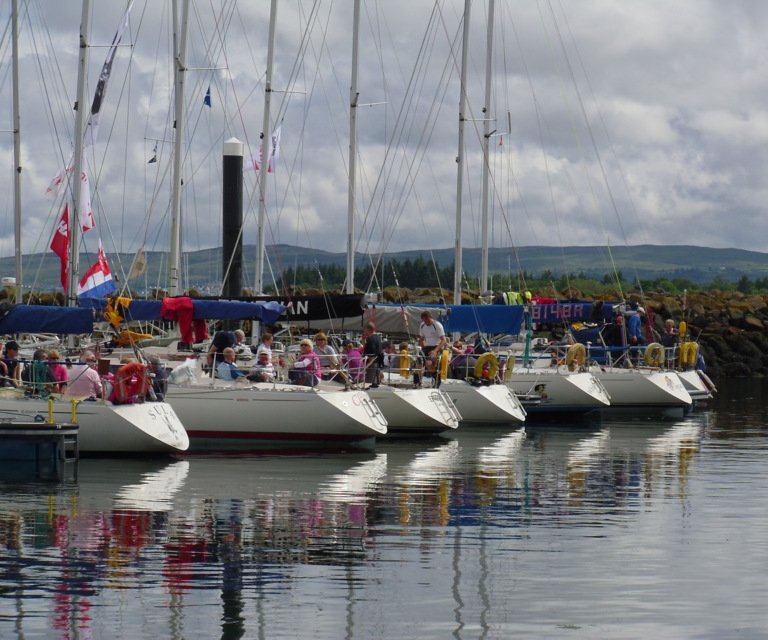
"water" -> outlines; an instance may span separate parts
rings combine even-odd
[[[192,457],[181,460],[81,460],[76,483],[0,484],[0,638],[502,638],[768,638],[768,536],[768,459],[766,381],[722,385],[716,403],[677,422],[627,421],[578,426],[460,429],[454,438],[382,443],[371,453],[294,456]]]

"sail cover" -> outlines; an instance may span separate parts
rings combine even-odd
[[[92,309],[75,307],[63,307],[39,305],[14,305],[0,320],[0,334],[35,333],[78,334],[91,333],[93,329],[94,315]]]

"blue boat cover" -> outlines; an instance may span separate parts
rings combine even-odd
[[[0,334],[35,333],[78,334],[91,333],[93,329],[94,313],[92,309],[76,307],[65,307],[38,305],[20,305],[13,306],[7,314],[0,321]]]
[[[209,319],[236,320],[253,319],[268,324],[274,324],[281,316],[285,308],[282,304],[275,302],[245,302],[226,300],[204,300],[192,299],[193,307],[193,319],[198,320]],[[162,312],[162,300],[132,300],[126,311],[125,321],[159,321],[163,319]]]

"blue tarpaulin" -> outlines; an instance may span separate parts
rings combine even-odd
[[[193,311],[193,319],[198,320],[208,319],[235,320],[253,319],[271,325],[279,319],[285,308],[282,304],[275,302],[245,302],[225,300],[204,300],[192,299]],[[159,321],[163,319],[162,311],[163,303],[159,300],[132,300],[127,308],[125,317],[125,321]]]
[[[477,332],[497,334],[502,333],[515,335],[519,333],[523,322],[524,312],[523,305],[449,305],[441,308],[436,315],[447,333],[459,332],[466,333]]]
[[[0,334],[35,333],[78,334],[91,333],[93,329],[94,313],[91,309],[75,307],[62,307],[38,305],[15,305],[0,321]]]

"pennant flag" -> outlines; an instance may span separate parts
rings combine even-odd
[[[278,126],[272,134],[271,136],[270,155],[267,171],[270,173],[274,172],[279,154],[280,150],[281,126]],[[259,147],[258,158],[250,160],[255,171],[260,171],[263,159],[263,144]]]
[[[81,184],[78,210],[81,227],[83,232],[87,231],[95,226],[95,222],[92,209],[90,191],[89,179],[86,170],[83,170],[81,174]]]
[[[157,161],[157,143],[156,141],[153,150],[153,154],[152,158],[148,161],[148,164],[156,163]]]
[[[103,298],[116,290],[102,245],[101,240],[99,240],[99,244],[97,258],[96,262],[88,269],[80,281],[77,291],[78,298]]]
[[[68,291],[68,263],[69,243],[68,220],[68,205],[65,203],[61,216],[55,230],[50,244],[50,248],[60,259],[61,264],[60,271],[60,281],[65,293]]]
[[[211,98],[211,91],[210,84],[205,95],[203,102],[204,105],[209,107],[210,108],[212,107]]]
[[[52,180],[46,190],[45,195],[51,199],[55,198],[58,194],[61,188],[62,184],[64,184],[72,173],[74,169],[73,162],[73,157],[70,158],[64,169],[60,170]]]
[[[87,120],[84,142],[86,146],[94,143],[97,138],[101,106],[104,98],[115,55],[123,34],[128,25],[129,15],[133,4],[133,0],[131,0],[124,14],[116,32],[102,68],[96,88],[88,121]]]

